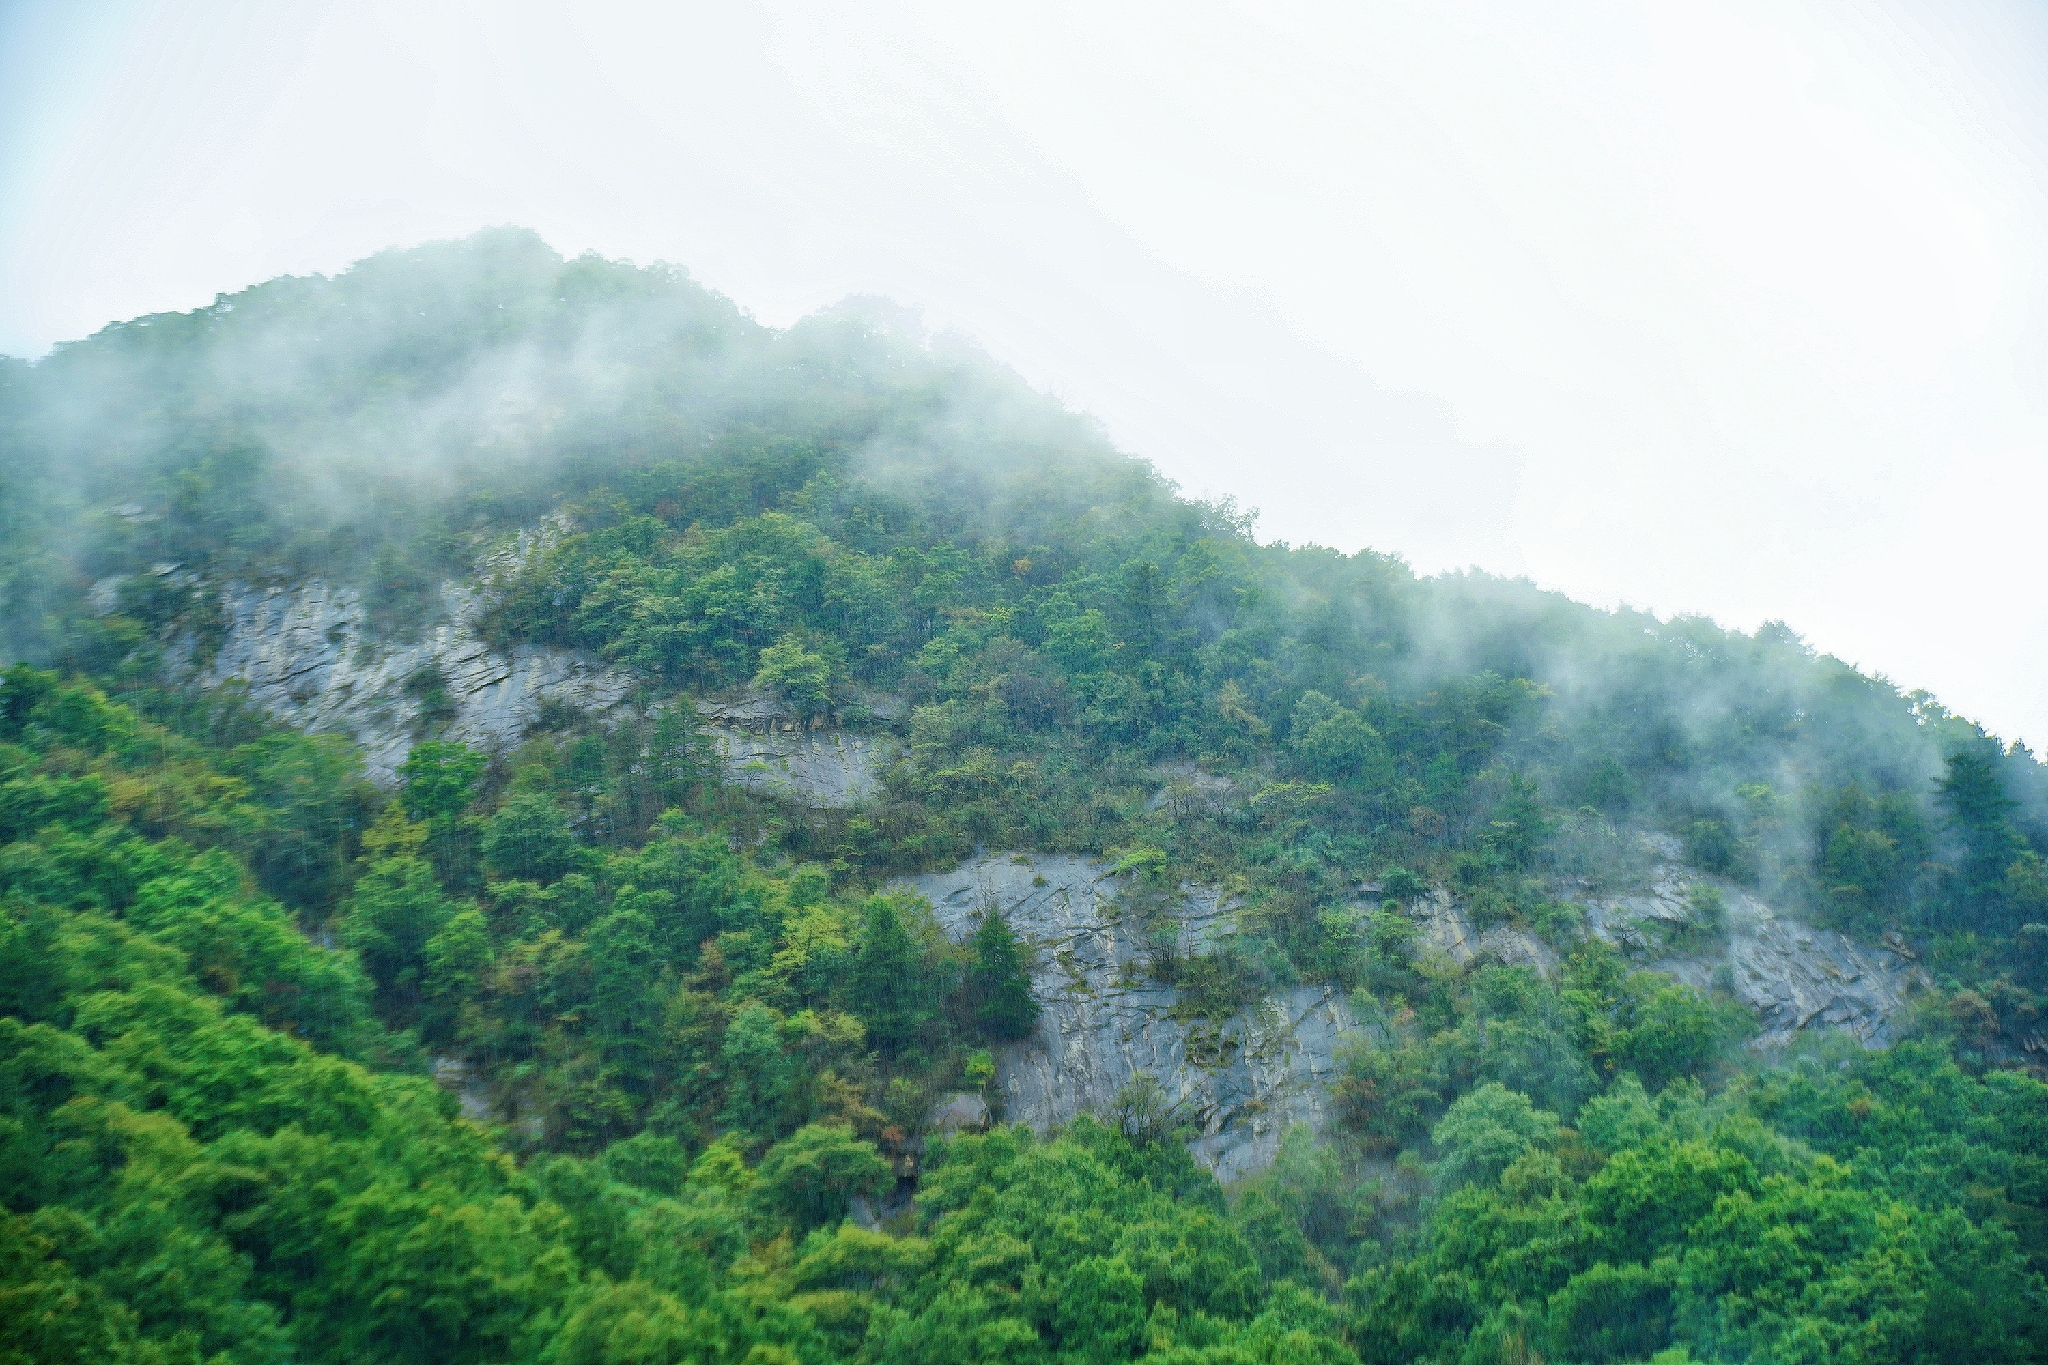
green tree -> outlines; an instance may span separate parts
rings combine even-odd
[[[365,870],[341,912],[341,939],[359,953],[365,969],[384,994],[410,1007],[423,982],[427,944],[446,929],[458,908],[441,889],[430,865],[420,858],[402,856],[378,859]]]
[[[1670,1285],[1661,1274],[1641,1265],[1598,1263],[1573,1278],[1550,1299],[1547,1338],[1560,1358],[1591,1365],[1648,1359],[1670,1341],[1672,1313]]]
[[[423,741],[412,748],[398,773],[403,783],[402,800],[408,819],[426,824],[430,832],[428,846],[445,878],[455,869],[461,854],[459,818],[475,798],[477,784],[489,764],[485,756],[456,741]]]
[[[713,1313],[690,1307],[642,1280],[602,1286],[565,1323],[553,1346],[552,1359],[563,1365],[707,1365],[730,1358],[739,1344],[732,1324]]]
[[[1425,1049],[1397,1038],[1382,1046],[1362,1037],[1351,1041],[1338,1054],[1342,1070],[1332,1089],[1338,1116],[1347,1129],[1361,1137],[1368,1152],[1388,1155],[1425,1130],[1431,1114],[1443,1103]]]
[[[969,945],[971,959],[964,979],[976,1022],[992,1039],[1015,1040],[1029,1036],[1039,1020],[1040,1006],[1032,991],[1023,950],[1000,910],[990,907],[983,915]]]
[[[477,795],[477,783],[489,761],[471,747],[443,739],[430,739],[414,746],[397,771],[406,803],[406,816],[413,821],[454,821]]]
[[[422,1029],[436,1039],[454,1036],[462,1003],[477,994],[492,957],[488,925],[482,913],[474,905],[466,905],[455,911],[423,945],[423,994],[430,1010]]]
[[[780,1128],[783,1116],[791,1103],[798,1084],[797,1063],[784,1049],[778,1015],[770,1008],[755,1001],[742,1003],[726,1028],[719,1056],[725,1079],[725,1101],[720,1116],[723,1125],[760,1138],[770,1137]]]
[[[1434,1176],[1440,1189],[1451,1190],[1472,1183],[1489,1183],[1520,1158],[1554,1141],[1561,1127],[1555,1115],[1536,1108],[1528,1097],[1491,1081],[1458,1098],[1431,1131],[1431,1138],[1439,1152]]]
[[[1054,1331],[1063,1348],[1062,1357],[1097,1365],[1132,1359],[1144,1347],[1147,1316],[1143,1281],[1121,1257],[1088,1256],[1079,1261],[1061,1278],[1054,1296]]]
[[[801,713],[810,714],[829,710],[834,669],[830,659],[805,647],[804,641],[797,636],[786,636],[761,651],[758,669],[753,680],[756,686],[773,693]]]
[[[1704,1075],[1718,1061],[1731,1039],[1749,1026],[1749,1017],[1737,1007],[1716,1000],[1695,989],[1645,973],[1631,975],[1620,1016],[1622,1030],[1614,1044],[1613,1055],[1618,1065],[1636,1072],[1651,1089],[1659,1088],[1679,1077]]]
[[[2005,894],[2008,871],[2029,849],[2010,818],[2019,804],[2007,793],[1997,757],[1974,746],[1958,749],[1949,755],[1944,775],[1938,781],[1939,800],[1948,812],[1947,828],[1963,847],[1957,890],[1962,908],[1978,916],[1983,928],[2009,933],[2018,928]]]
[[[888,896],[870,896],[863,909],[863,922],[848,989],[850,1006],[866,1023],[869,1038],[885,1051],[894,1052],[911,1045],[937,1014],[936,991],[921,949],[906,930],[895,902]]]
[[[560,807],[553,799],[540,793],[524,792],[512,795],[486,823],[482,847],[488,866],[497,876],[542,882],[554,881],[578,867],[580,850]]]
[[[893,1173],[872,1144],[858,1140],[847,1125],[809,1125],[773,1146],[761,1161],[750,1197],[769,1217],[786,1222],[801,1232],[844,1219],[854,1196],[877,1196],[893,1183]]]
[[[1309,774],[1321,780],[1348,783],[1369,791],[1388,786],[1393,776],[1392,760],[1380,735],[1358,712],[1340,705],[1320,692],[1308,691],[1297,703],[1291,724],[1289,744]]]

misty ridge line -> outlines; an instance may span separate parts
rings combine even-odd
[[[804,446],[803,480],[879,490],[935,534],[979,553],[1034,544],[1059,526],[1135,545],[1162,533],[1219,539],[1261,566],[1266,586],[1295,617],[1335,612],[1358,634],[1400,638],[1370,678],[1399,696],[1422,696],[1447,677],[1482,672],[1530,678],[1549,693],[1556,726],[1570,732],[1631,703],[1632,672],[1679,663],[1684,689],[1661,700],[1679,745],[1694,749],[1759,715],[1792,718],[1771,767],[1696,790],[1669,774],[1659,798],[1740,815],[1736,787],[1761,781],[1783,791],[1844,769],[1800,747],[1798,719],[1833,707],[1873,749],[1905,732],[1925,735],[1877,767],[1884,785],[1926,793],[1956,743],[1997,747],[2028,810],[2048,816],[2048,786],[2024,746],[2005,746],[1935,702],[1812,652],[1781,623],[1745,636],[1701,619],[1589,608],[1520,581],[1470,571],[1417,580],[1394,555],[1259,543],[1234,505],[1189,503],[1145,461],[1116,452],[1098,425],[1030,388],[955,336],[927,337],[911,313],[878,300],[856,299],[776,331],[673,268],[558,256],[532,233],[510,228],[369,258],[337,276],[274,279],[192,311],[118,322],[35,363],[6,361],[7,541],[27,558],[11,577],[1,646],[10,657],[50,660],[56,644],[35,622],[75,610],[90,584],[174,562],[208,582],[288,582],[314,573],[360,584],[389,621],[433,610],[437,582],[466,575],[503,536],[672,465],[702,473],[748,442]],[[757,514],[798,489],[759,487],[725,510]],[[1213,638],[1228,631],[1227,614],[1197,606],[1190,623]]]

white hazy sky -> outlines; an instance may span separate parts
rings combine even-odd
[[[974,338],[1195,491],[1261,507],[1263,536],[1396,551],[1425,573],[1477,564],[1598,602],[1704,614],[1743,628],[1781,617],[1826,649],[2042,747],[2048,740],[2048,621],[2041,574],[2048,440],[2048,7],[2005,0],[1886,3],[1467,3],[825,4],[30,2],[0,0],[0,352],[34,356],[116,318],[185,307],[282,272],[335,271],[371,251],[513,222],[534,227],[560,250],[673,261],[775,325],[854,293],[885,293]]]

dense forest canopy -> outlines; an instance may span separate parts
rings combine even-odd
[[[2048,1358],[2048,1090],[2025,1070],[2048,984],[2048,780],[2026,749],[1805,646],[1793,631],[1601,611],[1481,573],[1417,579],[1395,556],[1260,543],[1234,505],[1197,502],[982,356],[880,303],[856,301],[777,332],[672,269],[557,256],[531,234],[501,229],[115,326],[39,361],[0,364],[0,955],[0,1360],[1098,1361],[1968,1360]],[[921,1145],[935,1099],[992,1086],[992,1054],[1033,1028],[1026,948],[993,911],[960,943],[888,879],[985,849],[1088,852],[1119,868],[1130,914],[1165,914],[1191,881],[1224,888],[1239,911],[1221,946],[1153,960],[1190,1014],[1222,1018],[1305,980],[1348,992],[1357,1018],[1330,1135],[1292,1134],[1273,1168],[1226,1191],[1186,1156],[1174,1113],[1144,1091],[1049,1137],[1008,1128]],[[345,739],[295,733],[174,665],[220,645],[223,589],[320,577],[359,586],[377,631],[398,642],[437,624],[446,581],[478,583],[492,640],[587,650],[632,671],[645,704],[624,721],[552,714],[509,752],[481,753],[423,728],[392,793],[371,785]],[[1675,835],[1693,867],[1866,940],[1890,934],[1929,970],[1905,1043],[1878,1055],[1817,1033],[1768,1058],[1742,1048],[1755,1023],[1726,997],[1659,977],[1591,934],[1566,888],[1626,884],[1646,830]],[[745,689],[902,745],[881,796],[847,810],[812,810],[732,785],[675,698]],[[1448,964],[1421,945],[1405,905],[1441,886],[1479,926],[1510,925],[1551,945],[1561,969]],[[464,1119],[425,1075],[433,1058],[511,1098],[495,1124]]]

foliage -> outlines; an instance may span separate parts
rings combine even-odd
[[[966,991],[973,1004],[975,1022],[994,1040],[1011,1041],[1028,1037],[1037,1023],[1041,1009],[1031,990],[1025,953],[998,907],[986,910],[968,945],[970,957],[966,972]]]
[[[1627,1078],[1584,1108],[1581,1138],[1504,1092],[1473,1091],[1439,1124],[1440,1175],[1463,1183],[1431,1213],[1415,1257],[1369,1268],[1346,1287],[1353,1343],[1365,1361],[1457,1361],[1497,1348],[1510,1325],[1526,1355],[1575,1361],[1645,1360],[1675,1343],[1693,1359],[2036,1360],[2046,1348],[2040,1313],[2048,1248],[2037,1232],[2045,1187],[2033,1179],[2033,1130],[2048,1114],[2048,1086],[2008,1073],[1976,1081],[1919,1044],[1884,1056],[1802,1059],[1707,1100],[1698,1089],[1675,1085],[1654,1100]],[[1942,1160],[2014,1181],[2033,1205],[1985,1204],[1955,1167],[1935,1169]],[[1812,1122],[1846,1125],[1815,1149]]]
[[[528,234],[503,230],[112,327],[35,365],[0,366],[0,651],[0,746],[0,1360],[1175,1361],[2038,1360],[2048,1356],[2048,1091],[2018,1069],[2048,1003],[2048,779],[2026,749],[1807,648],[1791,631],[1597,611],[1477,573],[1419,580],[1391,555],[1259,544],[1235,507],[1196,502],[982,360],[864,305],[767,330],[671,268],[558,258]],[[1328,1142],[1290,1132],[1269,1169],[1224,1192],[1181,1143],[1200,1120],[1140,1076],[1108,1114],[1041,1137],[1008,1127],[923,1148],[922,1119],[949,1088],[993,1088],[997,1047],[1032,1035],[1029,949],[993,905],[962,944],[886,879],[985,847],[1101,855],[1182,1016],[1222,1021],[1304,982],[1352,999]],[[637,671],[650,709],[607,725],[550,711],[513,750],[484,755],[448,738],[448,679],[426,668],[402,682],[421,718],[395,794],[375,790],[346,742],[278,728],[234,691],[177,686],[223,642],[225,588],[317,574],[356,586],[374,634],[415,639],[435,625],[444,580],[473,576],[496,643],[574,645]],[[1824,1042],[1774,1061],[1739,1048],[1752,1022],[1729,998],[1644,971],[1586,931],[1575,888],[1628,887],[1653,829],[1671,833],[1703,875],[1661,947],[1708,960],[1723,949],[1736,886],[1922,960],[1917,1039],[1880,1056]],[[855,811],[810,811],[720,782],[688,694],[751,687],[809,726],[889,730],[904,750],[880,797]],[[1438,896],[1555,952],[1555,972],[1433,950],[1413,916]],[[1238,912],[1199,943],[1179,923],[1194,883],[1226,891]]]
[[[1984,936],[2001,962],[2026,923],[2047,922],[2048,780],[2029,752],[1810,649],[1778,623],[1744,635],[1701,620],[1591,611],[1522,584],[1467,573],[1420,581],[1389,555],[1258,544],[1234,507],[1189,501],[1078,418],[882,309],[848,306],[775,333],[670,268],[556,257],[529,234],[507,230],[369,260],[336,278],[275,280],[191,313],[134,320],[3,375],[0,438],[9,444],[7,581],[49,580],[9,602],[7,651],[148,689],[167,639],[217,640],[220,586],[319,573],[359,584],[381,631],[402,637],[432,622],[439,580],[481,571],[498,638],[586,645],[669,687],[761,686],[804,716],[860,724],[877,689],[901,696],[910,754],[876,810],[852,821],[790,812],[778,832],[789,852],[875,874],[957,856],[974,844],[1076,851],[1153,847],[1183,876],[1242,880],[1275,913],[1266,939],[1295,976],[1340,976],[1345,947],[1316,913],[1388,866],[1456,887],[1488,915],[1533,928],[1544,903],[1524,885],[1585,846],[1558,836],[1582,816],[1652,823],[1684,837],[1694,863],[1861,932]],[[545,883],[572,871],[536,806],[467,837],[459,827],[472,773],[459,761],[433,795],[416,779],[411,817],[435,829],[427,854],[444,874],[464,861],[463,838],[494,835],[498,875]],[[330,824],[300,849],[248,850],[273,892],[297,907],[333,898],[351,834]],[[1147,802],[1160,761],[1232,779],[1233,799]]]
[[[338,912],[348,950],[321,948],[292,931],[280,907],[249,901],[251,877],[231,852],[145,837],[103,798],[18,769],[7,791],[52,817],[10,830],[0,957],[0,1338],[19,1360],[399,1361],[887,1358],[948,1348],[951,1331],[1033,1357],[1251,1339],[1260,1328],[1261,1283],[1212,1183],[1177,1147],[1141,1147],[1093,1125],[1043,1147],[1019,1131],[964,1141],[936,1162],[923,1237],[876,1236],[842,1223],[856,1195],[876,1200],[896,1182],[859,1083],[878,1064],[862,1050],[871,1031],[898,1049],[943,1045],[946,1013],[924,1003],[954,972],[914,926],[915,907],[881,896],[835,901],[821,876],[766,877],[676,819],[643,848],[596,860],[587,888],[492,880],[481,908],[449,898],[422,854],[430,823],[459,803],[395,799],[365,837],[355,887]],[[402,1074],[408,1051],[369,1017],[377,1010],[443,1040],[481,1032],[500,1053],[546,1059],[540,1100],[558,1144],[603,1146],[600,1158],[545,1153],[520,1169],[424,1077]],[[12,730],[18,762],[69,757],[52,718],[90,712],[119,734],[150,736],[148,724],[87,686],[38,676]],[[1019,969],[1012,939],[988,953],[1000,1001]],[[609,1142],[604,1113],[627,1127],[652,1102],[655,1127]],[[371,1070],[283,1031],[300,1032],[398,1070]],[[207,762],[165,737],[159,751],[177,765]],[[690,1155],[718,1112],[731,1127]],[[508,1003],[528,994],[543,1013],[526,1020]],[[207,811],[188,807],[176,817],[204,829]],[[675,1055],[681,1084],[655,1083]],[[436,781],[450,755],[416,769]],[[239,800],[232,783],[194,787]]]

